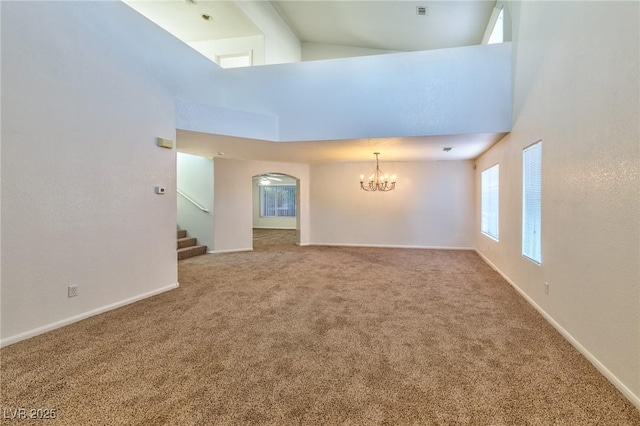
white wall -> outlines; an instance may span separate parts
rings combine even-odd
[[[182,153],[177,153],[176,174],[177,188],[194,201],[209,211],[205,212],[181,195],[177,194],[177,223],[179,228],[188,230],[188,236],[197,238],[199,244],[213,247],[214,241],[213,193],[214,187],[213,181],[214,177],[213,166],[213,160],[199,156]]]
[[[248,161],[234,160],[215,157],[214,162],[214,190],[215,252],[251,250],[253,246],[252,235],[253,222],[252,215],[252,176],[271,172],[286,174],[299,180],[298,187],[299,191],[297,217],[297,240],[300,245],[309,245],[309,183],[310,179],[309,170],[309,165],[303,164],[257,161]]]
[[[177,129],[200,132],[267,140],[278,140],[278,120],[276,116],[231,109],[223,107],[197,103],[185,100],[176,101],[176,125]],[[232,73],[238,69],[228,69],[224,71]]]
[[[162,63],[168,71],[162,77],[175,87],[178,114],[177,127],[181,129],[276,141],[331,140],[338,139],[458,134],[493,133],[509,131],[511,127],[512,84],[511,79],[511,43],[370,56],[230,69],[209,69],[216,64],[201,64],[177,46],[170,52],[185,63],[184,67]],[[183,75],[182,71],[189,69],[190,75]],[[240,2],[245,4],[266,2]]]
[[[223,55],[242,54],[251,52],[253,65],[262,65],[265,63],[264,38],[263,34],[258,36],[240,37],[227,39],[211,40],[207,40],[187,43],[193,48],[207,57],[218,64],[218,57]]]
[[[260,214],[260,190],[259,179],[253,179],[252,195],[253,225],[254,228],[281,229],[296,229],[297,225],[297,217],[262,217]],[[280,176],[281,182],[273,181],[272,185],[296,185],[296,180],[285,176]]]
[[[358,163],[332,163],[311,165],[311,240],[312,244],[324,244],[417,247],[460,248],[473,248],[474,183],[473,164],[469,161],[407,162],[381,162],[380,168],[388,174],[396,174],[398,178],[396,189],[385,193],[364,191],[360,188],[359,177],[362,173],[367,177],[375,168],[375,161]]]
[[[256,25],[263,32],[265,41],[264,52],[264,64],[283,64],[297,62],[301,61],[301,49],[300,42],[296,36],[278,13],[268,1],[245,1],[235,0],[238,6]]]
[[[284,141],[485,133],[505,132],[511,130],[511,43],[490,45],[348,58],[226,70],[221,91],[227,107],[278,116],[279,140]]]
[[[517,54],[515,63],[514,126],[512,132],[477,161],[476,181],[476,248],[492,263],[577,347],[640,409],[640,149],[639,145],[640,125],[639,4],[635,2],[523,2],[517,4],[514,31]],[[522,149],[542,138],[542,264],[538,266],[521,256]],[[500,242],[496,243],[479,232],[480,172],[496,163],[500,163]],[[550,285],[549,295],[544,292],[544,282]]]
[[[319,43],[304,42],[301,44],[302,54],[302,61],[309,61],[330,59],[354,57],[362,56],[375,55],[393,53],[399,53],[395,51],[338,45],[333,44]]]
[[[145,70],[120,53],[124,46],[105,36],[88,17],[97,10],[91,5],[75,2],[2,2],[2,259],[1,339],[7,344],[107,309],[175,287],[177,283],[177,265],[175,247],[175,151],[156,147],[156,136],[175,140],[174,105],[172,98]],[[79,285],[79,296],[67,298],[67,285]],[[154,195],[154,185],[165,185],[168,195]],[[121,8],[117,5],[95,5],[98,9]]]

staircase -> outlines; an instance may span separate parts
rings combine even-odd
[[[187,230],[177,230],[177,259],[180,260],[204,254],[207,252],[207,246],[201,245],[197,245],[197,239],[193,237],[187,237]]]

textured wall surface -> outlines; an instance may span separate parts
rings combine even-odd
[[[492,45],[307,62],[260,67],[225,70],[223,77],[225,84],[220,87],[227,107],[279,116],[279,140],[285,141],[460,134],[493,133],[511,130],[511,44],[505,43]]]
[[[359,187],[359,175],[368,176],[375,167],[375,163],[335,163],[312,165],[311,170],[311,241],[315,244],[343,244],[415,247],[470,248],[474,245],[473,236],[473,164],[469,161],[440,161],[436,162],[382,162],[380,168],[388,174],[396,174],[398,178],[396,189],[389,192],[366,192]]]
[[[590,2],[522,2],[514,10],[515,59],[514,126],[512,132],[478,160],[476,174],[476,247],[564,331],[569,338],[640,408],[640,149],[639,145],[640,125],[639,9],[638,3]],[[522,148],[542,139],[542,262],[539,266],[521,256]],[[496,162],[500,163],[500,242],[496,243],[479,232],[479,176],[482,171]],[[544,292],[544,282],[549,282],[549,295]]]
[[[173,99],[149,74],[119,54],[117,40],[108,40],[84,18],[94,7],[75,2],[2,2],[2,330],[3,343],[22,335],[36,332],[126,301],[175,287],[177,279],[175,243],[175,150],[156,147],[156,136],[175,140]],[[73,298],[66,297],[68,285],[78,285],[79,295]],[[155,195],[155,185],[166,186],[167,195]],[[36,21],[34,16],[47,17]]]

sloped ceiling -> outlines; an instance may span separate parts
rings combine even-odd
[[[274,7],[302,42],[331,44],[398,51],[427,50],[479,44],[496,1],[395,1],[271,1]],[[387,161],[474,159],[501,138],[505,133],[425,137],[293,142],[272,142],[193,132],[179,131],[177,138],[178,150],[211,158],[223,154],[228,158],[297,162],[354,161],[371,160],[373,151],[384,151],[382,158]],[[251,36],[263,34],[240,9],[235,1],[181,0],[158,1],[154,0],[124,0],[127,4],[184,42]],[[417,6],[426,7],[426,16],[416,15]],[[211,20],[202,19],[203,14],[211,16]],[[446,147],[452,147],[451,152],[442,151]]]
[[[402,0],[388,1],[349,1],[341,0],[309,1],[286,0],[269,2],[302,42],[332,44],[344,46],[396,51],[417,51],[474,45],[480,43],[496,0],[438,1],[406,1]],[[238,4],[251,0],[124,0],[124,2],[178,38],[187,43],[210,40],[218,40],[261,35],[261,31],[242,11]],[[417,15],[417,7],[426,8],[426,15]],[[211,16],[210,20],[203,19],[202,15]]]
[[[322,43],[365,48],[398,51],[416,51],[475,45],[480,44],[495,1],[470,1],[275,1],[271,2],[302,42]],[[417,15],[417,7],[426,7],[426,15]]]
[[[240,9],[234,1],[217,1],[195,0],[191,1],[179,0],[124,0],[125,3],[179,39],[187,43],[210,40],[215,40],[262,35],[259,29]],[[209,16],[210,20],[204,19],[203,15]]]

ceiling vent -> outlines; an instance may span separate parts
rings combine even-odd
[[[427,7],[423,6],[417,6],[416,9],[416,13],[417,15],[426,16],[428,13]]]

